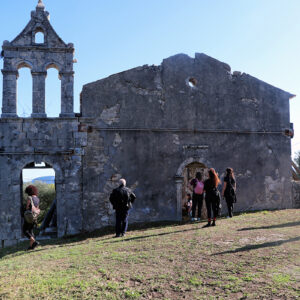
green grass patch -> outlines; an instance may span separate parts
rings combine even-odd
[[[216,227],[202,229],[199,223],[184,224],[165,222],[158,224],[130,226],[129,231],[125,238],[115,239],[109,230],[75,237],[41,242],[41,246],[30,252],[24,251],[28,243],[0,250],[0,299],[110,299],[114,300],[135,299],[183,299],[183,295],[187,299],[254,299],[260,297],[267,299],[297,299],[299,295],[299,268],[295,266],[295,262],[300,261],[300,245],[299,230],[300,210],[282,210],[257,212],[249,214],[241,214],[231,219],[219,219]]]

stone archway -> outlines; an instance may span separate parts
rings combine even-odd
[[[45,158],[44,156],[39,158],[32,159],[28,158],[20,166],[20,204],[22,209],[23,201],[23,171],[30,169],[36,170],[37,169],[53,169],[54,173],[54,177],[55,195],[55,199],[50,203],[52,204],[55,202],[56,213],[54,219],[49,222],[48,228],[50,224],[56,228],[51,228],[51,230],[46,231],[45,235],[53,237],[57,237],[59,233],[58,231],[59,225],[59,219],[57,214],[60,214],[60,209],[61,203],[60,199],[62,194],[62,184],[61,176],[62,178],[61,170],[56,163],[53,163],[50,157]],[[23,221],[21,217],[21,226],[23,226]],[[53,208],[53,204],[48,208]],[[40,225],[44,225],[43,221]],[[44,216],[46,218],[46,212]],[[31,183],[34,185],[36,183]],[[45,221],[45,218],[42,219]],[[43,201],[42,199],[39,200]],[[44,230],[45,232],[45,227]]]
[[[201,157],[195,158],[194,156],[193,158],[189,158],[182,162],[178,169],[174,178],[175,180],[176,186],[177,208],[177,220],[182,220],[182,207],[186,197],[186,195],[189,189],[188,184],[190,179],[194,177],[197,171],[202,172],[205,179],[206,175],[207,169],[210,164],[210,162],[205,159]],[[202,217],[205,217],[204,213],[206,209],[202,209]]]

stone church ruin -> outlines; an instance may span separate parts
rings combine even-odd
[[[289,100],[293,95],[244,73],[232,72],[229,65],[203,54],[196,53],[194,59],[182,53],[165,59],[161,65],[137,67],[85,85],[80,96],[80,113],[74,113],[73,104],[73,44],[66,44],[57,34],[49,23],[49,13],[45,11],[44,4],[39,0],[36,10],[31,13],[31,19],[23,31],[12,42],[4,41],[2,48],[3,64],[3,96],[0,123],[0,237],[2,247],[17,243],[22,237],[22,217],[20,212],[22,179],[20,175],[25,167],[43,162],[55,171],[57,226],[58,236],[72,235],[114,224],[113,210],[109,202],[109,194],[123,176],[138,197],[130,216],[131,222],[143,222],[165,220],[182,220],[182,199],[187,191],[187,182],[198,167],[203,171],[209,167],[214,167],[221,175],[228,166],[235,168],[238,185],[238,196],[237,211],[291,208],[297,206],[292,196],[291,153],[289,105]],[[45,79],[49,68],[58,69],[61,85],[61,112],[58,118],[47,118],[45,111]],[[22,118],[16,114],[18,72],[19,68],[30,68],[33,84],[31,118]],[[36,34],[42,34],[42,42],[36,42]]]

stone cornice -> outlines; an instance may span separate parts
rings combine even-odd
[[[47,76],[47,72],[41,72],[35,71],[31,71],[32,76]]]
[[[14,75],[18,76],[18,71],[14,70],[8,70],[2,69],[1,71],[3,75]]]
[[[5,51],[31,51],[57,53],[74,53],[75,49],[73,48],[59,48],[45,47],[37,46],[39,47],[33,46],[4,46],[3,44],[2,49]]]
[[[68,72],[64,71],[60,71],[59,74],[61,76],[74,76],[75,72],[73,71]]]

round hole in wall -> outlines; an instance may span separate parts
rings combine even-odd
[[[194,77],[190,77],[188,80],[188,85],[193,88],[194,87],[196,87],[197,83],[197,81]]]

